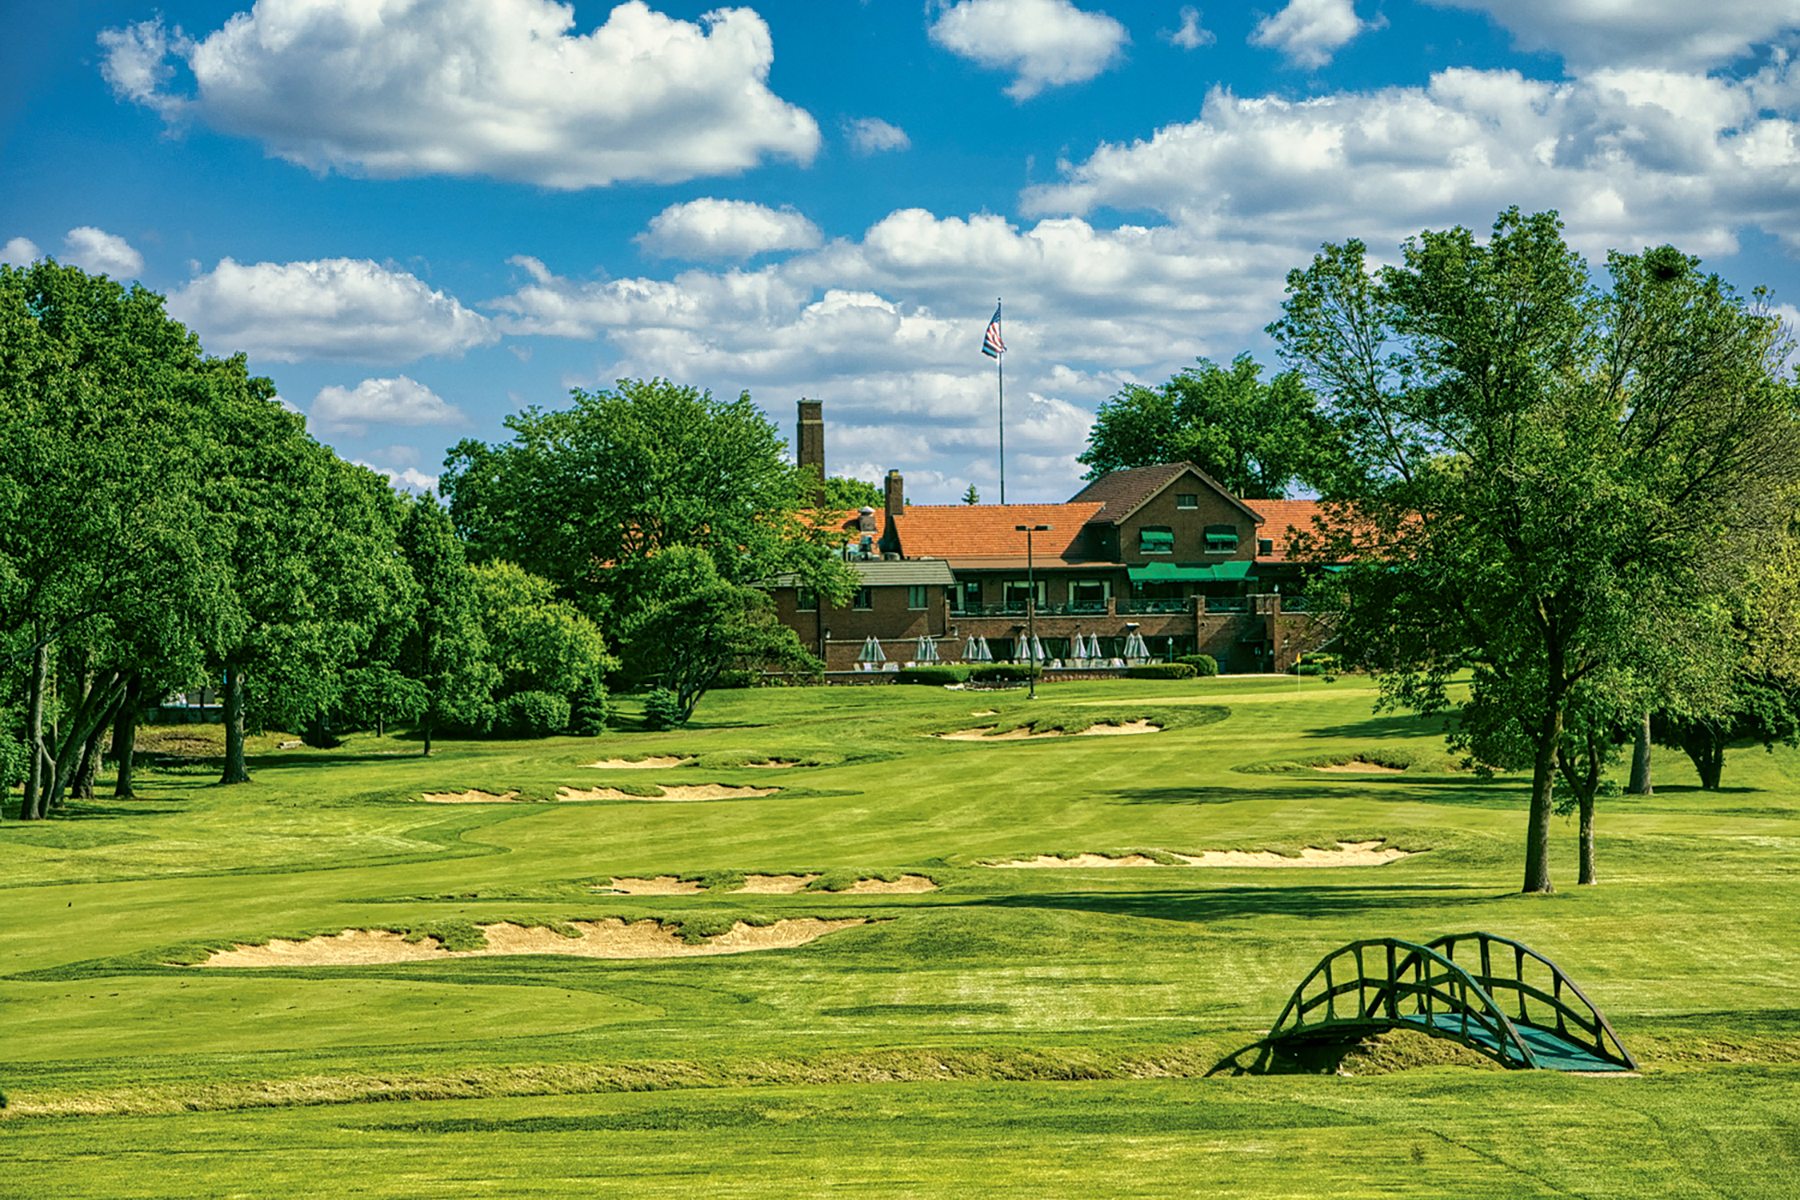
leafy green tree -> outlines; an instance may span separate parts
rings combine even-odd
[[[1244,498],[1279,499],[1295,484],[1305,484],[1326,495],[1355,494],[1357,482],[1354,471],[1341,453],[1336,433],[1297,371],[1286,371],[1265,382],[1260,378],[1262,366],[1243,353],[1226,370],[1204,358],[1156,389],[1130,384],[1101,405],[1086,448],[1077,460],[1089,466],[1088,479],[1117,470],[1181,461],[1192,462],[1233,493]]]
[[[475,582],[446,511],[429,495],[410,501],[397,539],[416,588],[417,600],[398,660],[403,673],[418,684],[424,696],[419,712],[424,757],[431,753],[434,730],[447,723],[468,723],[481,719],[499,674],[486,659],[488,649]]]
[[[674,709],[683,723],[689,719],[702,696],[726,669],[775,669],[816,676],[823,665],[802,647],[793,631],[776,621],[772,602],[764,591],[724,579],[704,549],[676,546],[648,563],[639,581],[641,601],[623,631],[625,673],[633,683],[656,682],[673,696]]]
[[[506,419],[513,441],[493,446],[466,440],[450,450],[439,484],[474,561],[509,561],[552,580],[596,618],[616,606],[631,607],[630,587],[638,569],[670,546],[706,550],[722,579],[747,584],[796,570],[833,592],[847,594],[850,580],[825,531],[815,530],[799,516],[810,507],[817,476],[785,461],[785,443],[745,392],[733,401],[660,379],[619,381],[614,391],[572,391],[573,406],[556,412],[530,408]]]
[[[1400,264],[1369,271],[1361,242],[1326,247],[1309,268],[1290,273],[1283,317],[1269,328],[1286,358],[1321,396],[1367,486],[1357,504],[1335,506],[1329,535],[1312,546],[1326,561],[1355,561],[1320,589],[1339,609],[1340,644],[1377,670],[1386,701],[1432,712],[1449,706],[1447,684],[1465,666],[1473,669],[1475,694],[1512,719],[1531,751],[1532,785],[1523,890],[1547,893],[1553,788],[1583,689],[1645,688],[1666,698],[1731,645],[1719,602],[1785,525],[1800,476],[1800,427],[1781,363],[1785,349],[1778,320],[1672,249],[1608,256],[1609,287],[1591,284],[1583,261],[1563,243],[1556,214],[1527,215],[1502,213],[1485,245],[1462,228],[1410,238]]]
[[[556,598],[556,584],[509,562],[494,562],[470,567],[477,609],[488,646],[488,658],[497,670],[501,692],[542,691],[570,698],[589,692],[591,684],[619,665],[608,652],[600,627],[573,604]]]
[[[826,479],[820,506],[833,511],[855,513],[865,506],[880,510],[885,503],[881,487],[863,480],[847,477],[831,477]]]
[[[975,485],[971,484],[961,498],[963,504],[972,506],[980,504],[980,495]]]
[[[98,734],[125,699],[133,676],[152,668],[164,678],[186,683],[199,668],[199,648],[222,606],[219,539],[197,495],[204,453],[218,399],[251,386],[242,359],[206,359],[193,336],[164,313],[160,296],[46,261],[21,270],[0,265],[0,661],[24,664],[27,785],[21,817],[43,818],[86,764],[97,760]]]
[[[213,650],[221,678],[227,756],[221,783],[249,782],[244,755],[245,722],[252,709],[260,723],[303,729],[336,704],[343,669],[355,661],[383,622],[414,603],[412,580],[396,548],[401,503],[380,475],[345,462],[305,434],[302,420],[277,408],[266,394],[220,414],[218,456],[209,485],[209,505],[232,536],[228,561],[230,606]]]

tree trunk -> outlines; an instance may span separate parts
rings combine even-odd
[[[225,767],[220,784],[234,784],[251,782],[246,766],[243,681],[241,663],[227,662],[225,670],[223,704],[226,741]]]
[[[1694,764],[1700,779],[1703,790],[1717,790],[1720,786],[1726,746],[1726,738],[1723,732],[1716,730],[1704,723],[1696,722],[1685,731],[1682,738],[1683,748]]]
[[[95,799],[95,781],[104,753],[102,745],[106,729],[106,722],[96,725],[94,730],[84,742],[80,758],[74,774],[71,795],[78,799],[91,800]]]
[[[45,817],[44,797],[48,790],[47,781],[44,777],[43,723],[49,654],[48,647],[40,645],[34,655],[30,680],[26,735],[26,742],[30,760],[27,782],[20,813],[20,820],[39,820]]]
[[[1552,894],[1555,890],[1550,877],[1550,839],[1557,752],[1562,733],[1563,713],[1561,706],[1557,704],[1543,719],[1537,740],[1528,828],[1525,874],[1522,892],[1529,894]]]
[[[143,685],[141,676],[133,673],[125,698],[114,721],[112,754],[116,765],[115,798],[134,799],[133,780],[136,730],[141,713]]]
[[[427,756],[431,755],[433,725],[431,717],[427,714],[423,727],[423,747],[422,756]]]
[[[1649,713],[1645,713],[1638,727],[1632,761],[1629,784],[1626,790],[1629,794],[1646,796],[1654,794],[1651,776],[1651,723]]]
[[[1595,863],[1594,828],[1595,796],[1591,792],[1579,799],[1579,885],[1594,885],[1598,883]]]
[[[49,790],[46,798],[50,807],[61,807],[64,788],[77,780],[78,759],[98,737],[100,730],[111,722],[124,695],[125,681],[123,672],[109,669],[90,679],[84,686],[84,693],[78,705],[68,714],[65,727],[52,729],[51,744],[61,748],[52,754],[47,746],[46,754],[52,764]]]

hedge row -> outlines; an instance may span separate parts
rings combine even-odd
[[[1127,668],[1127,677],[1137,679],[1188,679],[1197,677],[1200,673],[1195,665],[1185,662],[1168,662],[1137,665]]]

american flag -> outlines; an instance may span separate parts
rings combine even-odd
[[[995,313],[987,327],[982,350],[985,355],[997,358],[1007,350],[1001,338],[1001,310],[998,305]]]

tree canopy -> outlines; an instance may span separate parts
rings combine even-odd
[[[620,656],[633,682],[659,681],[680,695],[683,715],[729,664],[800,664],[805,657],[792,633],[774,624],[755,585],[791,571],[827,595],[847,597],[854,579],[831,543],[831,531],[806,518],[819,480],[810,472],[787,462],[780,435],[744,393],[732,401],[663,380],[621,381],[613,391],[573,391],[571,408],[555,411],[527,410],[506,419],[514,438],[497,446],[467,440],[452,449],[439,484],[474,562],[512,564],[555,583],[559,594],[621,638]],[[873,485],[830,479],[827,498],[862,500]]]
[[[1335,431],[1297,370],[1285,371],[1266,382],[1261,379],[1262,366],[1243,353],[1226,370],[1204,358],[1155,389],[1131,384],[1102,404],[1079,461],[1089,466],[1088,478],[1123,469],[1180,461],[1192,462],[1237,496],[1254,499],[1280,499],[1298,483],[1328,496],[1357,490],[1353,470],[1340,451]]]
[[[1722,597],[1785,529],[1800,476],[1800,433],[1779,321],[1671,248],[1609,256],[1604,287],[1564,242],[1556,214],[1502,213],[1485,243],[1465,228],[1422,233],[1405,244],[1401,263],[1371,271],[1361,242],[1325,247],[1308,268],[1290,273],[1283,317],[1269,328],[1285,358],[1320,395],[1366,485],[1355,506],[1339,505],[1313,552],[1325,560],[1355,563],[1328,583],[1344,648],[1379,670],[1386,699],[1428,711],[1447,707],[1452,676],[1473,667],[1472,716],[1511,727],[1531,750],[1533,777],[1524,890],[1552,891],[1547,844],[1559,754],[1576,752],[1571,733],[1629,696],[1650,693],[1704,710],[1733,651]]]

